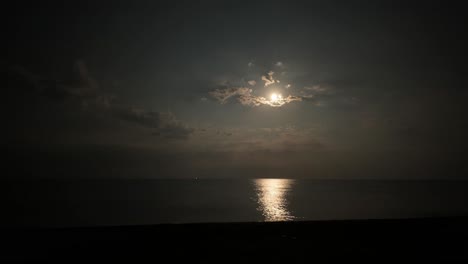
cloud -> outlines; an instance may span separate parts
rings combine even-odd
[[[203,146],[203,148],[218,152],[238,152],[261,151],[295,151],[324,149],[326,141],[320,135],[320,131],[316,127],[312,128],[299,128],[289,125],[277,127],[239,128],[210,128],[206,129],[204,134],[200,133],[194,136],[191,142],[195,146]]]
[[[84,61],[82,60],[78,60],[77,62],[76,60],[75,66],[79,74],[80,79],[83,83],[84,85],[82,86],[87,87],[91,90],[98,90],[99,88],[97,81],[93,78],[89,72],[87,67]]]
[[[324,106],[328,103],[322,100],[328,98],[335,93],[333,87],[327,84],[316,84],[318,85],[308,86],[304,87],[303,89],[299,91],[299,96],[305,101],[314,101],[316,106]]]
[[[271,70],[268,74],[268,76],[263,75],[261,78],[265,83],[264,85],[265,87],[275,83],[275,80],[273,76],[274,74],[273,70],[272,72]]]
[[[137,108],[121,106],[114,106],[112,110],[112,114],[116,117],[120,119],[147,127],[152,128],[158,128],[161,121],[160,117],[160,113]]]
[[[285,71],[276,76],[274,71],[270,70],[266,75],[260,76],[262,81],[264,82],[264,88],[281,82],[280,78],[289,78],[284,80],[286,84],[280,85],[275,85],[273,90],[269,92],[279,95],[274,98],[260,96],[259,94],[264,95],[265,91],[257,93],[257,82],[254,80],[256,76],[249,76],[250,81],[247,82],[249,87],[237,86],[232,87],[228,82],[223,83],[223,86],[213,91],[209,92],[209,95],[213,97],[222,104],[224,104],[232,98],[234,98],[243,105],[250,106],[256,106],[267,105],[273,107],[280,107],[288,103],[304,101],[311,102],[318,106],[322,106],[328,104],[324,100],[335,94],[335,90],[333,86],[327,83],[315,84],[311,86],[301,86],[304,88],[298,88],[300,85],[293,85],[294,80],[288,77],[285,77]],[[283,63],[279,60],[274,66],[282,67]],[[281,96],[282,93],[288,96]]]
[[[255,106],[268,105],[272,107],[279,107],[292,102],[297,101],[301,101],[302,99],[301,97],[295,96],[290,95],[286,97],[277,99],[278,100],[273,101],[261,96],[256,96],[252,94],[253,90],[249,88],[243,87],[236,88],[217,89],[209,93],[216,99],[222,104],[226,103],[231,97],[236,97],[238,101],[243,105],[251,106]]]
[[[34,74],[19,66],[9,67],[4,71],[8,89],[12,96],[22,94],[25,96],[38,96],[56,101],[61,101],[72,98],[86,99],[96,97],[99,92],[99,88],[96,82],[90,77],[85,65],[83,62],[77,62],[75,65],[77,75],[75,79],[69,81],[49,79]]]
[[[124,106],[112,106],[111,112],[113,116],[121,120],[140,125],[140,126],[152,129],[152,135],[163,137],[169,139],[187,139],[194,131],[194,129],[186,125],[175,117],[174,113],[168,112],[164,112],[148,111],[144,109]]]
[[[86,123],[86,120],[76,120],[77,116],[86,116],[90,118],[94,116],[104,117],[110,120],[117,119],[146,128],[153,130],[153,134],[161,135],[166,138],[175,138],[180,139],[188,137],[194,130],[176,119],[172,113],[164,113],[142,109],[137,107],[127,105],[117,101],[117,96],[102,91],[97,81],[92,77],[83,61],[77,61],[75,65],[76,74],[76,78],[71,80],[53,80],[45,78],[32,74],[20,67],[7,69],[8,96],[10,100],[9,104],[13,107],[20,105],[25,105],[31,108],[31,111],[35,111],[35,106],[40,110],[51,108],[60,109],[60,111],[55,111],[54,115],[59,115],[61,120],[70,123]],[[41,114],[42,124],[51,123],[57,126],[61,124],[52,121],[50,116],[44,113],[36,111],[36,116]],[[87,129],[92,130],[93,126]],[[24,103],[30,101],[34,103]]]
[[[300,91],[296,91],[296,94],[290,94],[285,97],[279,97],[274,100],[260,96],[255,95],[253,90],[249,88],[245,87],[236,87],[220,89],[217,89],[209,93],[213,97],[217,100],[222,104],[224,104],[231,98],[236,98],[238,102],[243,105],[250,106],[256,106],[267,105],[273,107],[280,107],[288,103],[305,101],[310,102],[314,101],[317,106],[321,106],[325,105],[325,102],[319,101],[319,99],[331,94],[330,88],[328,88],[325,86],[316,85],[311,87],[306,87]],[[286,88],[290,87],[290,85],[287,85]]]
[[[155,135],[170,139],[185,139],[189,137],[194,131],[194,129],[187,126],[177,119],[173,113],[168,112],[166,113],[159,113],[159,121],[160,121],[159,125],[153,133]]]
[[[313,94],[306,94],[302,93],[301,95],[301,99],[302,98],[305,100],[311,100],[315,99],[316,96]]]
[[[330,93],[331,91],[331,87],[322,85],[318,84],[320,85],[314,85],[309,87],[309,86],[304,87],[304,90],[312,92],[317,94],[318,93]]]
[[[249,96],[251,95],[252,89],[243,87],[239,87],[237,88],[233,88],[217,89],[209,93],[209,94],[223,104],[226,103],[229,98],[237,96]]]
[[[302,98],[297,96],[288,95],[287,97],[281,98],[274,101],[268,99],[264,97],[260,97],[254,96],[253,95],[248,97],[244,96],[240,98],[239,98],[241,103],[245,105],[258,106],[263,105],[267,105],[273,107],[280,107],[286,104],[296,101],[302,101]]]
[[[268,86],[275,83],[275,82],[269,79],[265,76],[262,76],[262,80],[265,81],[265,85],[263,86]]]

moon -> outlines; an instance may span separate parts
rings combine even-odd
[[[282,95],[281,94],[273,93],[272,93],[270,97],[271,102],[277,102],[282,99]]]

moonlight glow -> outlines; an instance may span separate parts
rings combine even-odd
[[[290,221],[296,218],[289,212],[288,208],[287,197],[293,186],[296,181],[289,179],[258,179],[254,181],[257,194],[258,209],[263,215],[265,221]]]
[[[273,101],[273,103],[277,102],[282,99],[282,95],[281,94],[273,93],[272,93],[270,97],[272,103]]]
[[[222,104],[226,103],[231,98],[235,97],[242,105],[253,106],[258,106],[265,105],[273,107],[279,107],[292,102],[299,102],[304,100],[302,99],[309,99],[313,97],[317,91],[304,88],[305,90],[292,94],[283,97],[282,94],[277,92],[276,88],[265,97],[256,95],[257,93],[256,88],[257,80],[252,80],[248,81],[249,87],[230,87],[222,89],[217,89],[208,93]],[[273,78],[274,71],[268,72],[268,78],[265,74],[261,78],[265,83],[265,87],[275,83],[280,83],[280,80]],[[288,84],[285,89],[287,89],[292,85]]]

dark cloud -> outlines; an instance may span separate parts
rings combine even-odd
[[[185,139],[189,137],[195,130],[192,128],[187,126],[177,119],[173,113],[168,112],[166,113],[159,113],[159,118],[160,122],[153,135],[163,136],[162,137],[170,139]]]
[[[142,109],[127,107],[122,106],[122,107],[117,106],[112,108],[112,112],[114,116],[123,120],[144,126],[150,128],[159,128],[161,121],[160,114],[159,112],[149,111]]]
[[[36,112],[36,119],[44,124],[55,123],[53,119],[60,115],[59,120],[64,120],[77,126],[84,125],[83,120],[77,119],[77,115],[83,117],[88,116],[90,120],[97,116],[119,120],[146,128],[151,129],[151,134],[170,139],[186,139],[194,130],[178,120],[172,113],[152,111],[120,103],[117,96],[103,91],[96,80],[92,77],[83,61],[76,61],[75,67],[78,79],[65,81],[48,79],[35,75],[20,67],[11,67],[3,70],[7,84],[7,99],[11,109],[22,107],[26,114],[20,116],[10,116],[16,124],[22,121],[18,119],[29,119],[27,112],[41,111]],[[55,109],[52,115],[45,111],[41,116],[37,116],[47,107]],[[56,130],[60,128],[60,124],[54,124],[53,129]],[[22,123],[27,124],[30,120],[23,120]],[[92,131],[94,127],[92,126],[87,129]]]

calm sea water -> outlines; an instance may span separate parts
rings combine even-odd
[[[19,182],[3,184],[1,190],[6,196],[2,201],[2,214],[1,225],[6,226],[42,226],[46,227],[69,226],[118,225],[156,224],[163,223],[223,222],[269,221],[291,221],[312,220],[389,218],[464,215],[468,215],[468,182],[450,181],[328,181],[277,179],[254,179],[252,180],[112,180]]]

